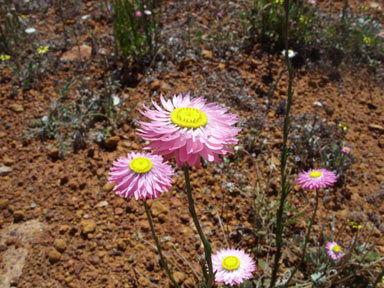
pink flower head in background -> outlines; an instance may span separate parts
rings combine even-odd
[[[138,10],[138,12],[137,10],[135,14],[137,17],[141,17],[142,16],[142,12]]]
[[[226,113],[229,108],[223,108],[214,103],[207,104],[205,98],[201,97],[191,99],[189,94],[184,95],[174,95],[172,100],[165,100],[162,95],[160,98],[163,108],[153,101],[152,102],[156,110],[151,110],[144,105],[144,111],[139,111],[145,116],[151,120],[150,122],[137,121],[141,126],[138,130],[138,135],[146,140],[152,141],[146,148],[156,149],[154,153],[164,155],[166,160],[175,157],[178,166],[181,167],[186,163],[191,166],[200,167],[200,157],[211,162],[221,162],[218,154],[225,154],[232,151],[226,146],[239,142],[235,137],[241,129],[231,126],[239,121],[237,114]]]
[[[351,152],[351,148],[348,146],[344,146],[341,148],[341,152],[345,154],[349,154]]]
[[[113,163],[108,180],[110,182],[117,182],[113,190],[122,197],[129,199],[134,196],[136,200],[140,199],[144,200],[157,198],[161,192],[167,191],[171,187],[173,171],[168,163],[163,163],[163,159],[162,156],[143,153],[136,153],[132,152],[127,154],[127,158],[122,157]]]
[[[299,173],[298,178],[297,176],[296,182],[301,185],[303,189],[308,190],[315,190],[328,187],[329,186],[333,186],[333,185],[337,180],[337,176],[332,172],[325,169],[313,169],[315,170],[311,170],[304,172]]]
[[[231,285],[240,284],[246,279],[252,278],[252,272],[254,272],[256,268],[255,261],[247,254],[243,250],[231,249],[222,249],[212,256],[213,271],[216,272],[215,277],[215,282],[223,282],[227,285]]]
[[[335,242],[328,242],[326,245],[327,252],[328,256],[334,260],[337,260],[343,257],[344,255],[344,254],[340,246]]]
[[[307,0],[308,5],[309,4],[316,5],[316,0]]]
[[[377,35],[378,37],[383,38],[384,38],[384,30],[382,31],[380,31]]]

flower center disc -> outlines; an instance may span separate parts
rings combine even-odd
[[[147,158],[143,157],[140,157],[136,158],[131,161],[129,166],[131,170],[137,173],[145,173],[151,170],[152,166],[152,161]]]
[[[228,256],[223,259],[222,264],[223,268],[225,268],[227,270],[231,271],[236,269],[240,266],[240,262],[239,258],[238,258],[234,256]]]
[[[198,128],[203,126],[207,124],[208,119],[205,113],[202,111],[198,109],[190,107],[186,107],[182,108],[178,108],[174,109],[171,113],[171,121],[175,124],[181,127],[188,128]]]
[[[339,253],[340,251],[340,247],[337,245],[336,244],[333,248],[333,250],[335,253]]]
[[[323,174],[321,172],[317,171],[312,171],[314,172],[310,172],[309,176],[312,178],[317,178],[321,176]]]

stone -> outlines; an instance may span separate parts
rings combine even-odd
[[[106,148],[115,148],[120,140],[120,137],[118,136],[113,136],[109,137],[105,142],[104,145]]]
[[[59,233],[62,234],[67,233],[65,232],[69,231],[70,227],[67,225],[61,225],[59,228]]]
[[[184,281],[184,285],[187,287],[194,287],[195,285],[194,281],[190,278],[189,278]]]
[[[151,90],[159,90],[159,89],[161,85],[161,84],[160,80],[156,80],[152,83],[151,84]]]
[[[370,124],[369,123],[368,128],[373,131],[377,131],[383,133],[384,131],[384,127],[379,125],[374,124]]]
[[[19,104],[13,103],[15,104],[10,104],[9,107],[12,111],[19,113],[23,112],[24,110],[23,106]]]
[[[25,217],[25,212],[22,210],[15,210],[13,214],[15,222],[16,221],[20,221],[24,219]]]
[[[86,220],[82,220],[80,224],[82,228],[82,233],[86,235],[95,231],[96,227],[96,222],[94,220],[90,219],[84,219]]]
[[[184,273],[178,271],[174,272],[174,275],[173,275],[176,282],[176,283],[181,284],[185,281],[186,277],[186,275]]]
[[[51,264],[53,264],[59,261],[60,261],[61,257],[61,253],[59,252],[55,249],[51,249],[48,255],[48,258]]]
[[[168,214],[169,210],[169,207],[165,205],[160,201],[154,201],[151,207],[152,216],[157,217],[161,214]]]
[[[3,210],[8,208],[9,204],[9,200],[7,199],[0,199],[0,210]]]
[[[63,252],[66,250],[66,241],[63,239],[57,238],[59,239],[55,239],[54,244],[53,244],[56,250],[62,253]]]
[[[108,202],[104,200],[105,201],[101,201],[94,206],[97,208],[102,208],[107,206],[110,204]]]
[[[202,50],[202,55],[204,59],[212,59],[213,55],[212,51],[208,50]]]
[[[62,55],[61,60],[64,61],[78,61],[90,59],[92,52],[92,48],[89,46],[84,44],[82,45],[73,47],[71,50],[67,51]]]
[[[108,182],[103,186],[102,190],[105,192],[111,192],[116,184],[115,182]]]
[[[3,163],[7,166],[10,166],[14,164],[15,162],[15,161],[7,156],[6,155],[3,159]]]
[[[0,176],[6,176],[8,175],[12,172],[12,168],[5,166],[0,166]]]
[[[54,159],[58,159],[60,154],[60,150],[57,148],[51,148],[48,152],[48,156]]]

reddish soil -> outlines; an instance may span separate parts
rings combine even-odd
[[[82,61],[62,62],[60,58],[64,52],[52,46],[52,56],[56,63],[38,84],[27,91],[18,90],[12,94],[15,83],[8,69],[1,70],[0,106],[0,164],[12,169],[0,177],[0,244],[1,274],[10,272],[6,262],[12,250],[27,251],[21,274],[7,281],[0,279],[5,287],[140,287],[169,287],[169,282],[160,266],[142,203],[132,200],[127,201],[115,195],[107,181],[108,172],[114,160],[131,151],[139,151],[146,145],[135,133],[135,119],[141,117],[136,109],[129,113],[129,118],[112,132],[120,139],[115,149],[107,149],[100,145],[89,143],[86,148],[59,159],[52,153],[53,140],[26,139],[22,137],[28,122],[48,114],[51,102],[57,98],[57,80],[67,81],[77,76],[79,81],[90,76],[89,87],[99,94],[99,82],[105,74],[98,54]],[[265,94],[269,88],[268,76],[276,79],[285,62],[279,51],[271,53],[263,52],[256,46],[250,53],[234,52],[230,57],[220,58],[209,49],[188,48],[180,59],[170,56],[155,63],[147,76],[139,75],[140,82],[136,87],[126,88],[119,94],[127,109],[132,106],[150,105],[151,98],[158,102],[160,93],[169,97],[176,93],[191,92],[230,107],[231,112],[239,114],[242,130],[237,151],[225,157],[224,164],[206,164],[200,169],[191,171],[193,192],[202,225],[212,244],[213,250],[226,247],[226,238],[233,247],[245,249],[258,259],[262,259],[272,266],[273,234],[264,238],[254,237],[261,230],[256,211],[264,208],[254,199],[264,194],[266,205],[272,205],[279,189],[280,150],[282,141],[282,122],[284,115],[280,110],[286,98],[287,77],[283,77],[273,94],[272,104],[268,107]],[[353,234],[346,226],[351,219],[363,223],[362,235],[366,242],[375,243],[375,251],[384,255],[384,94],[382,80],[363,68],[347,66],[330,67],[317,62],[296,65],[292,117],[294,123],[305,113],[318,115],[328,125],[337,127],[338,122],[347,124],[347,131],[338,130],[339,135],[352,149],[353,164],[349,167],[341,184],[322,193],[314,234],[322,245],[322,233],[329,235],[334,234],[346,245]],[[156,229],[167,257],[179,280],[186,287],[197,287],[197,277],[202,276],[199,262],[203,249],[189,215],[182,171],[177,168],[173,189],[150,203]],[[289,199],[296,212],[304,211],[305,215],[294,224],[287,227],[286,238],[303,234],[314,203],[314,194],[303,192],[296,185]],[[174,13],[176,19],[169,18],[164,30],[173,31],[183,18],[188,5],[199,17],[208,11],[206,2],[196,5],[167,1],[168,9]],[[54,9],[44,17],[36,28],[42,29],[44,38],[57,40],[61,28]],[[96,9],[92,2],[87,2],[82,15],[91,13],[90,26],[100,39],[110,36],[111,32],[105,19],[93,18]],[[281,272],[292,267],[300,253],[292,239],[284,249]],[[12,228],[34,220],[42,224],[28,236],[20,232],[9,232]],[[324,8],[341,9],[343,1],[319,1]],[[91,45],[90,30],[82,30],[79,43]],[[290,158],[291,184],[300,170],[293,164],[294,155]],[[69,94],[71,101],[80,95],[73,88]],[[254,278],[259,279],[265,272],[258,267]],[[370,1],[354,1],[354,7],[364,2],[367,6]],[[185,47],[173,47],[166,54]],[[335,227],[335,233],[331,227],[330,216]],[[315,101],[321,102],[321,107],[314,105]]]

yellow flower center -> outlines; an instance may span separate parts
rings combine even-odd
[[[317,178],[321,176],[323,174],[321,172],[317,171],[313,171],[311,172],[310,172],[309,176],[312,178]]]
[[[333,247],[333,252],[338,253],[339,253],[341,249],[340,246],[336,245]]]
[[[207,124],[208,118],[204,112],[198,109],[190,107],[185,107],[183,108],[178,108],[174,109],[171,113],[171,121],[175,124],[181,127],[188,128],[198,128],[203,126]]]
[[[143,157],[139,157],[137,158],[136,158],[131,161],[129,166],[131,170],[135,172],[136,173],[146,173],[151,170],[152,166],[152,161],[147,158]]]
[[[238,258],[234,256],[228,256],[224,258],[222,262],[222,267],[229,271],[235,270],[240,267],[240,262],[239,258]]]

